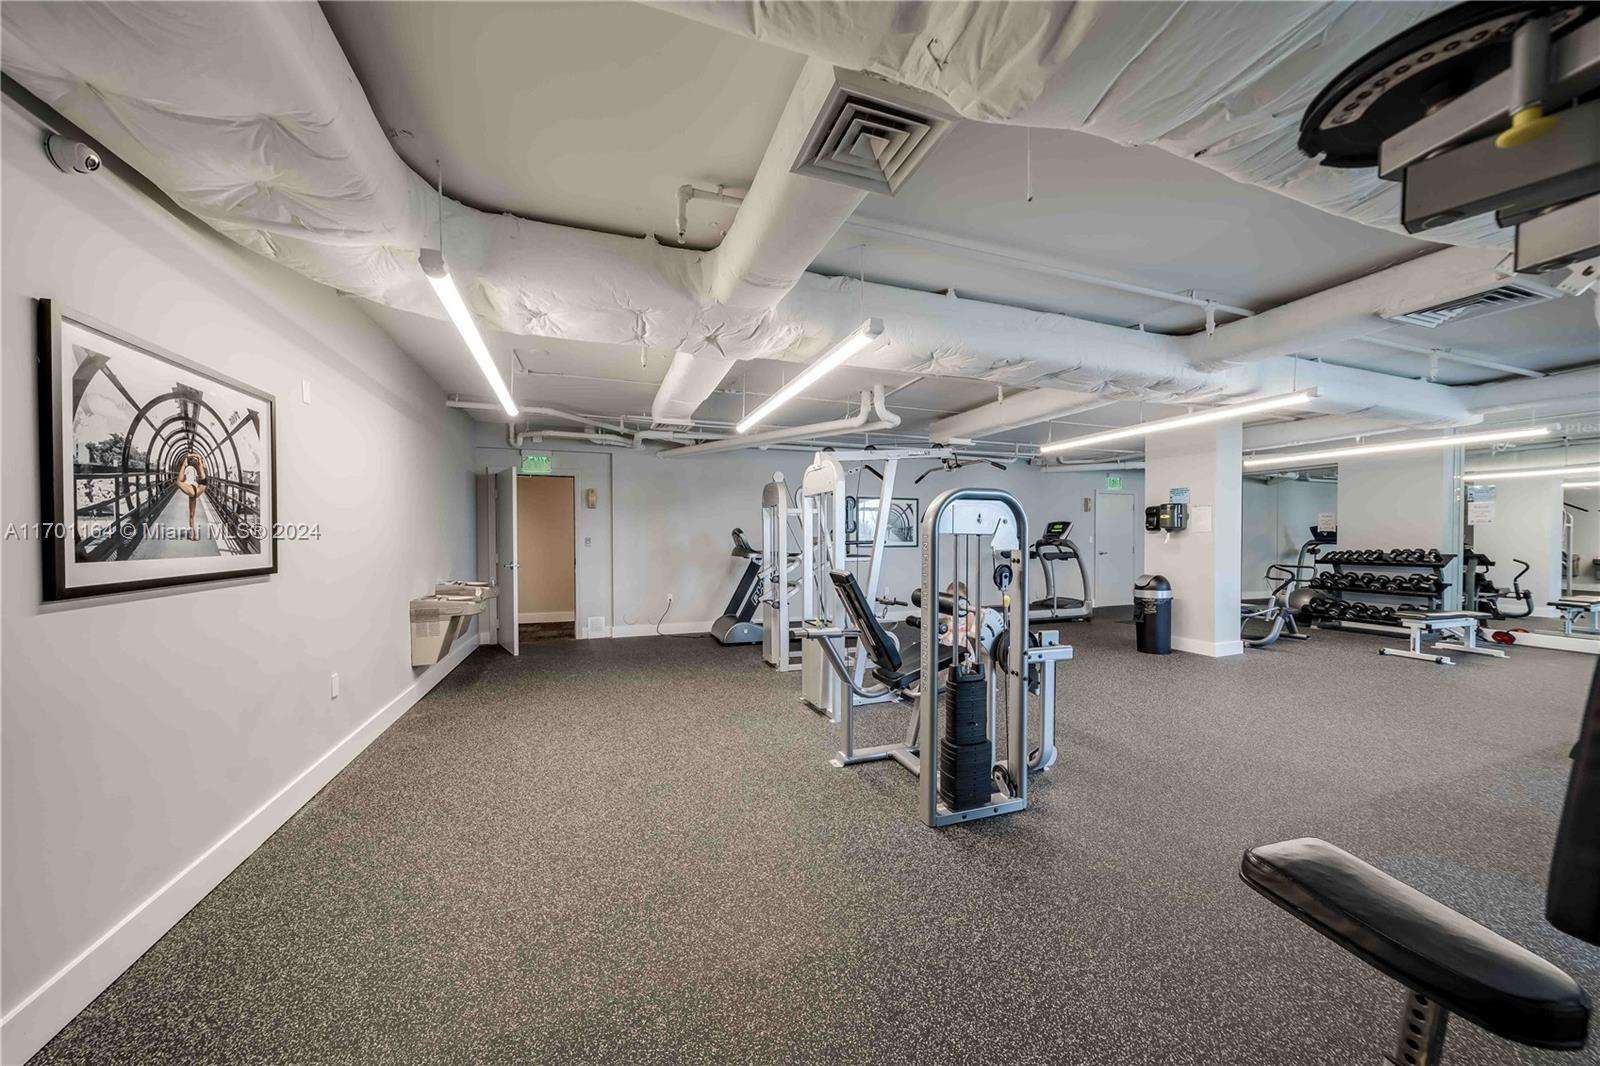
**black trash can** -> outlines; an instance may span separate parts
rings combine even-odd
[[[1146,574],[1136,580],[1133,594],[1137,647],[1138,652],[1162,655],[1171,654],[1172,594],[1170,584],[1164,576]]]

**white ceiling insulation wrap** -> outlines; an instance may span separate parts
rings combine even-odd
[[[409,170],[390,146],[319,7],[308,3],[175,4],[38,3],[9,0],[0,7],[4,70],[143,174],[183,207],[231,238],[315,280],[392,307],[443,317],[417,263],[418,250],[438,243],[438,201],[428,181]],[[1225,324],[1202,343],[1050,314],[805,273],[780,303],[767,285],[744,307],[738,295],[753,286],[729,283],[731,300],[716,298],[708,256],[639,239],[618,237],[479,211],[444,200],[444,253],[471,306],[489,327],[514,333],[671,349],[678,353],[659,415],[664,422],[685,420],[735,357],[811,358],[873,313],[889,321],[889,343],[866,364],[1020,385],[1056,385],[1104,397],[1191,398],[1244,395],[1280,382],[1298,361],[1275,358],[1299,350],[1298,312],[1311,333],[1384,329],[1371,300],[1299,301],[1274,311],[1274,322]],[[834,5],[818,8],[843,24],[872,15],[851,41],[876,47],[893,36],[900,66],[966,80],[966,96],[949,85],[924,84],[967,111],[988,114],[1045,106],[1083,32],[1121,24],[1123,6],[1147,20],[1151,5],[1015,7],[1016,20],[997,21],[985,5]],[[1399,418],[1460,418],[1463,405],[1444,387],[1328,367],[1319,369],[1322,410],[1381,409]],[[753,240],[735,243],[725,261],[730,283],[788,273],[765,251],[793,252],[786,237],[803,229],[793,213],[815,200],[782,198],[749,215]],[[857,193],[839,186],[824,212],[834,225]],[[1194,359],[1261,359],[1251,366],[1206,371]],[[1174,119],[1209,109],[1174,89]],[[1072,63],[1092,70],[1105,65],[1098,46]],[[940,35],[937,48],[918,27],[935,15]]]
[[[967,118],[1035,127],[1082,131],[1128,145],[1154,145],[1246,183],[1261,186],[1343,217],[1399,232],[1399,185],[1379,179],[1374,171],[1323,169],[1296,147],[1300,116],[1318,91],[1353,62],[1413,24],[1454,4],[1442,2],[1350,3],[1097,2],[1057,3],[814,3],[807,0],[764,0],[760,2],[697,1],[656,3],[665,10],[851,69],[866,70],[934,94]],[[1438,242],[1501,244],[1509,239],[1489,218],[1475,218],[1428,232]]]

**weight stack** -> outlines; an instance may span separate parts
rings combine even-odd
[[[983,672],[962,673],[952,667],[948,672],[945,688],[941,694],[943,727],[939,743],[939,799],[952,810],[968,809],[986,803],[990,799],[993,746],[987,734],[987,686]]]

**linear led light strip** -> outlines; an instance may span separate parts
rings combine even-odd
[[[1288,453],[1244,460],[1243,466],[1249,468],[1298,466],[1310,462],[1383,453],[1414,451],[1547,436],[1550,432],[1549,426],[1525,429],[1495,431],[1314,451]]]
[[[420,253],[420,263],[435,293],[493,391],[497,400],[507,416],[514,418],[520,412],[498,369],[484,341],[470,312],[449,273],[440,250],[423,248]]]
[[[1600,488],[1600,480],[1595,481],[1577,482],[1562,482],[1562,488]]]
[[[1462,476],[1464,481],[1498,481],[1541,477],[1600,474],[1600,465],[1584,465],[1580,466],[1533,468],[1514,468],[1499,470],[1489,470],[1469,471]]]
[[[1306,404],[1317,395],[1315,388],[1297,392],[1166,419],[1157,420],[1107,432],[1071,438],[1041,446],[1040,453],[1046,454],[1072,449],[1090,447],[1103,443],[1207,424],[1243,418],[1257,413]]]
[[[851,333],[833,345],[830,349],[782,387],[736,425],[736,432],[742,434],[760,423],[810,385],[854,356],[874,350],[884,342],[882,320],[870,317]]]

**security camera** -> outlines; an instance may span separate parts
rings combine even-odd
[[[102,161],[99,155],[85,143],[68,139],[58,135],[52,134],[47,137],[45,148],[48,156],[57,169],[65,173],[76,173],[91,174],[96,172],[102,167]]]

